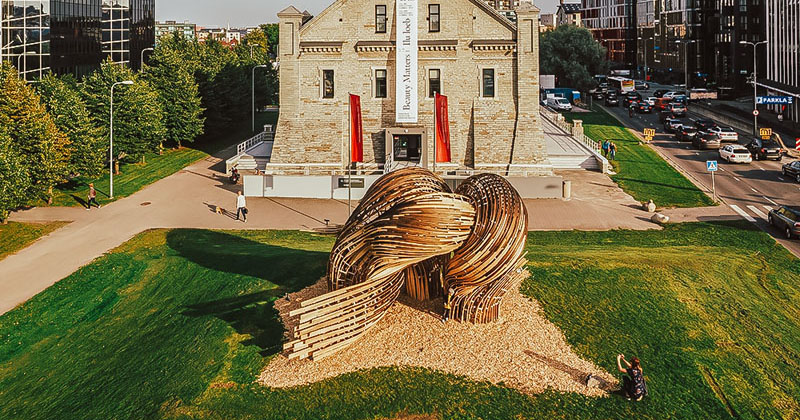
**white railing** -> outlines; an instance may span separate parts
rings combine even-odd
[[[575,135],[573,124],[566,121],[562,115],[542,106],[540,109],[540,113],[543,117],[566,133],[571,135],[576,140],[593,152],[594,155],[601,167],[602,172],[607,174],[610,170],[610,164],[606,158],[601,154],[601,143],[590,138],[584,134]]]
[[[265,131],[264,131],[245,141],[237,145],[237,156],[242,154],[254,146],[262,142],[267,141],[272,141],[274,134],[271,124],[267,126],[265,126]]]

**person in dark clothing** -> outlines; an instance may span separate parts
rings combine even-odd
[[[634,357],[630,363],[625,360],[625,356],[622,354],[617,355],[617,364],[619,372],[627,374],[627,376],[623,376],[623,391],[625,391],[627,398],[636,401],[640,401],[643,397],[647,395],[647,390],[645,381],[642,372],[639,359]],[[622,362],[628,367],[624,369],[622,366]]]
[[[451,310],[451,300],[455,293],[455,290],[451,287],[449,289],[447,297],[445,299],[443,316],[441,321],[444,323],[447,322],[450,316]]]
[[[609,146],[609,158],[610,160],[614,160],[616,155],[617,147],[615,143],[613,142],[611,142]]]
[[[96,199],[97,194],[94,186],[92,182],[89,185],[90,188],[87,197],[87,210],[91,209],[93,205],[97,206],[97,208],[100,208],[100,206]]]

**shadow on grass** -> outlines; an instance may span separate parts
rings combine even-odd
[[[698,189],[693,187],[683,187],[670,184],[656,182],[643,180],[639,179],[614,176],[612,177],[616,182],[623,181],[627,181],[633,183],[655,185],[672,189],[679,190],[684,190],[694,192],[698,191]]]

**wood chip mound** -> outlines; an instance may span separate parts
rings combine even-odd
[[[616,385],[616,380],[591,362],[582,359],[573,352],[559,329],[546,319],[537,301],[526,298],[515,287],[503,300],[500,319],[496,322],[482,325],[440,321],[441,301],[421,302],[402,296],[382,320],[354,344],[329,357],[317,361],[289,359],[283,353],[273,358],[260,375],[259,382],[267,387],[282,388],[304,385],[358,370],[389,366],[405,366],[426,368],[511,387],[530,394],[540,393],[547,389],[563,392],[573,392],[591,396],[603,396]],[[288,315],[289,311],[299,306],[299,302],[328,292],[324,277],[316,284],[277,301],[275,305],[286,327],[285,335],[288,339],[293,326]],[[585,386],[588,374],[592,374],[599,386]]]

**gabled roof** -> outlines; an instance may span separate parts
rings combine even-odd
[[[294,16],[303,15],[303,13],[293,6],[290,6],[277,13],[279,17],[284,15],[289,16]]]
[[[559,5],[559,9],[563,9],[565,14],[570,14],[579,13],[581,10],[581,3],[563,3]]]

